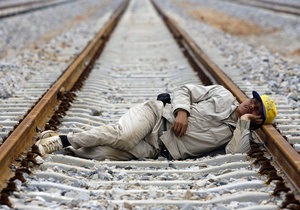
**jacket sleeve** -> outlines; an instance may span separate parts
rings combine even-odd
[[[229,91],[222,86],[218,85],[214,85],[206,86],[200,85],[188,84],[182,86],[174,91],[171,103],[173,108],[173,113],[175,114],[177,109],[183,109],[190,113],[190,107],[192,103],[197,103],[212,97],[222,97],[223,95],[228,97],[228,93]]]
[[[250,124],[250,120],[242,120],[239,118],[237,122],[237,125],[235,130],[234,130],[232,139],[229,142],[226,147],[225,150],[227,154],[230,153],[232,154],[237,153],[244,153],[249,151],[250,147]]]

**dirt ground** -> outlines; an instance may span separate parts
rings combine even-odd
[[[272,31],[268,31],[253,23],[249,22],[229,16],[228,16],[223,13],[214,10],[204,9],[199,10],[189,9],[188,12],[194,19],[200,20],[209,24],[216,28],[217,28],[223,31],[232,35],[238,36],[257,35],[265,33],[272,33]]]
[[[177,4],[186,11],[189,15],[195,19],[206,23],[214,27],[234,36],[237,36],[241,39],[255,46],[259,46],[263,45],[267,47],[270,51],[274,53],[278,53],[285,57],[292,59],[300,64],[300,49],[291,49],[291,43],[286,44],[286,38],[280,36],[275,33],[281,30],[277,28],[270,29],[266,29],[254,23],[243,20],[223,13],[219,11],[213,10],[208,8],[196,9],[194,4],[189,2],[181,2]]]

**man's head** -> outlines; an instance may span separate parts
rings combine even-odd
[[[265,95],[261,95],[261,96],[255,91],[253,91],[252,94],[253,94],[253,98],[255,98],[260,101],[261,104],[262,102],[263,114],[263,123],[266,124],[271,124],[277,115],[277,109],[274,100],[269,97],[270,96]]]
[[[275,118],[277,114],[277,111],[275,103],[269,96],[265,95],[261,95],[261,97],[256,91],[252,91],[253,98],[249,99],[248,99],[239,105],[236,111],[237,117],[240,117],[245,114],[249,114],[257,116],[261,116],[261,120],[251,120],[251,125],[252,129],[256,129],[260,127],[264,124],[268,124],[272,123]]]

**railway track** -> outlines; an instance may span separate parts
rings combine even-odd
[[[257,142],[248,154],[222,155],[183,161],[168,161],[162,158],[157,160],[121,161],[96,161],[55,154],[40,158],[36,147],[31,148],[37,137],[37,133],[45,128],[57,130],[61,133],[76,132],[104,124],[116,122],[128,108],[140,102],[155,98],[159,92],[171,92],[179,85],[187,83],[203,84],[221,83],[235,93],[239,101],[248,97],[229,79],[221,71],[185,32],[157,6],[163,18],[161,19],[149,1],[131,1],[111,36],[110,35],[128,2],[125,1],[94,39],[62,75],[43,96],[7,138],[3,136],[3,142],[0,149],[1,183],[1,203],[20,209],[39,208],[66,208],[79,207],[84,209],[97,208],[145,208],[153,206],[167,209],[196,208],[200,206],[208,209],[220,207],[254,209],[276,209],[280,207],[299,207],[299,155],[273,126],[264,126],[262,130],[253,136]],[[180,49],[162,21],[165,20],[181,47]],[[181,50],[184,46],[184,53],[188,55],[189,61],[184,57]],[[109,40],[102,52],[106,39],[110,36]],[[5,126],[15,125],[19,122],[9,123]],[[214,69],[215,75],[208,75]],[[256,147],[267,142],[264,147]],[[87,80],[77,82],[78,78]],[[28,109],[27,104],[24,109],[19,112]],[[100,59],[95,58],[101,53]],[[204,68],[204,72],[199,71]]]
[[[299,4],[284,3],[280,2],[264,0],[263,1],[253,0],[249,1],[243,0],[228,0],[228,1],[244,5],[247,5],[259,8],[261,8],[272,11],[277,12],[289,14],[299,16],[300,14],[300,8]]]
[[[57,0],[45,1],[39,0],[41,1],[35,0],[37,1],[26,1],[22,2],[18,1],[18,2],[9,1],[0,2],[0,18],[3,18],[12,16],[29,12],[32,12],[39,9],[43,9],[48,7],[57,5],[70,2],[72,1],[68,0]]]

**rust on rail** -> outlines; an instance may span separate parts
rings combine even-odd
[[[128,4],[129,0],[124,0],[120,6],[116,10],[107,22],[92,41],[87,46],[76,59],[65,71],[62,75],[44,95],[16,128],[8,137],[0,147],[0,166],[1,170],[0,179],[0,191],[7,186],[7,181],[15,174],[11,169],[12,165],[17,165],[17,159],[19,159],[27,153],[35,142],[33,139],[36,134],[36,127],[44,127],[46,123],[55,111],[55,108],[59,103],[58,95],[62,93],[71,90],[73,86],[85,69],[99,52],[99,49],[102,49],[108,37],[115,27],[122,14],[125,10]]]
[[[261,128],[256,131],[256,135],[258,136],[260,141],[264,144],[267,151],[273,156],[273,160],[275,164],[279,166],[291,185],[298,195],[300,194],[300,181],[299,177],[300,171],[300,155],[296,151],[283,137],[272,125],[265,125]],[[175,21],[171,18],[152,0],[152,2],[159,13],[169,28],[175,36],[179,37],[180,41],[186,46],[190,48],[190,50],[194,55],[192,56],[200,61],[202,68],[204,68],[204,72],[208,72],[213,76],[215,81],[220,84],[224,86],[232,92],[236,97],[239,103],[248,98],[243,91],[240,90],[230,79],[205,53],[191,38]]]

